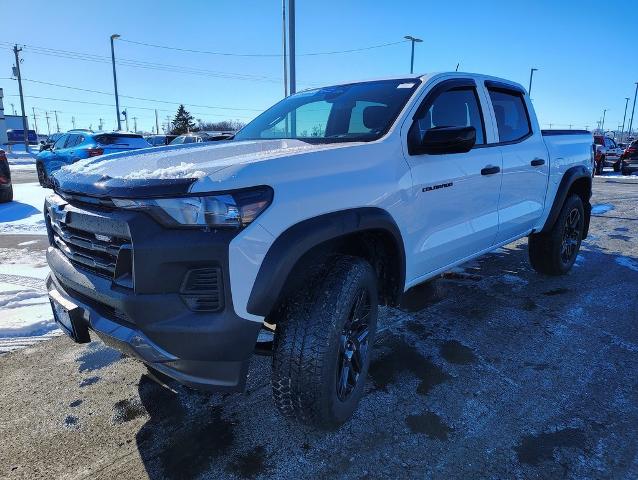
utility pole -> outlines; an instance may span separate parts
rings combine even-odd
[[[296,63],[295,40],[295,0],[289,0],[289,15],[288,19],[289,21],[288,25],[289,43],[290,70],[289,75],[290,86],[289,91],[291,95],[296,93],[296,68],[295,61]],[[293,119],[293,137],[295,134],[295,122]]]
[[[17,114],[17,113],[15,109],[14,103],[12,103],[10,104],[12,108],[13,114],[15,117]]]
[[[156,130],[156,134],[159,134],[159,129],[158,112],[156,108],[155,110],[155,116]]]
[[[36,138],[38,135],[37,117],[36,115],[35,110],[35,108],[33,106],[32,108],[34,123],[34,127],[36,134]]]
[[[457,65],[455,70],[457,73],[460,65],[460,64],[461,63],[457,63]]]
[[[71,118],[73,129],[77,128],[76,127],[75,122],[75,118],[76,117],[72,116],[72,120]]]
[[[133,117],[131,118],[133,118],[134,126],[134,131],[136,134],[137,130],[137,117],[135,116]]]
[[[282,43],[283,65],[284,87],[284,97],[288,97],[288,79],[287,52],[286,29],[286,0],[282,0]]]
[[[573,125],[574,124],[569,124],[569,129],[571,130]]]
[[[47,126],[47,133],[49,137],[51,135],[50,130],[49,116],[48,111],[45,111],[45,115]]]
[[[124,115],[125,119],[125,123],[126,131],[129,131],[128,114],[126,107],[122,113]]]
[[[60,130],[58,119],[57,110],[54,110],[55,117],[56,123],[56,130],[59,134]]]
[[[121,122],[120,115],[119,102],[117,82],[115,61],[114,50],[114,40],[121,36],[117,34],[110,35],[110,39],[112,58],[112,65],[114,86],[115,100],[116,106],[117,122],[117,126],[118,130],[121,130]]]
[[[170,133],[171,129],[171,119],[170,115],[168,115],[164,118],[166,118],[166,132],[167,134]]]
[[[13,49],[15,57],[15,63],[16,61],[15,70],[16,76],[18,81],[21,109],[23,129],[23,134],[25,149],[25,151],[29,152],[28,135],[28,131],[27,118],[25,114],[24,99],[22,84],[21,74],[20,69],[20,63],[19,52],[23,49],[19,49],[16,44]]]
[[[99,123],[98,130],[101,131],[103,130],[103,119],[101,118],[99,118]]]
[[[528,94],[530,97],[531,98],[532,85],[534,72],[538,71],[538,69],[536,68],[531,68],[530,73],[529,86],[528,90]]]
[[[628,133],[629,137],[631,137],[631,133],[633,124],[634,114],[636,103],[636,97],[638,94],[638,82],[636,82],[636,90],[635,92],[633,104],[631,118]]]
[[[424,40],[417,38],[408,35],[408,36],[403,37],[407,40],[411,41],[411,54],[410,73],[413,74],[414,72],[414,61],[415,43],[420,43]],[[458,64],[457,67],[458,69]]]
[[[625,109],[624,113],[623,122],[621,129],[621,133],[620,140],[622,143],[624,135],[624,130],[627,112],[628,105],[628,101],[631,99],[629,97],[625,97],[626,101]]]
[[[606,114],[606,111],[609,109],[604,109],[603,114],[601,126],[602,133],[604,134],[604,126]]]

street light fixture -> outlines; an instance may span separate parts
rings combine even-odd
[[[635,92],[633,104],[631,118],[628,133],[629,137],[631,137],[631,133],[633,124],[634,114],[636,103],[636,97],[638,94],[638,82],[636,82],[636,90]]]
[[[114,34],[110,36],[110,40],[112,57],[112,65],[114,85],[115,99],[116,106],[117,122],[118,130],[121,130],[121,121],[120,116],[118,91],[117,82],[115,61],[114,50],[114,40],[121,37],[119,34]]]
[[[538,68],[531,68],[530,73],[529,86],[528,90],[528,94],[530,97],[531,99],[532,84],[534,72],[538,71]]]
[[[414,68],[414,59],[415,43],[419,43],[423,42],[423,40],[412,36],[408,36],[403,37],[407,40],[411,41],[411,62],[410,73],[413,74]]]

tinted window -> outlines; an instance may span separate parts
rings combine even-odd
[[[602,136],[594,136],[594,143],[597,145],[604,145],[604,140]]]
[[[379,138],[388,130],[418,85],[420,80],[408,79],[357,83],[323,88],[301,92],[288,97],[269,109],[247,125],[235,135],[235,139],[240,140],[269,138],[293,138],[324,143],[346,141],[367,141]]]
[[[66,135],[62,135],[56,140],[53,146],[54,149],[60,149],[64,148],[65,143],[67,139],[70,136]]]
[[[100,145],[127,148],[142,148],[151,146],[141,135],[125,134],[102,134],[96,136],[95,139]]]
[[[494,109],[496,118],[500,142],[510,142],[519,140],[531,133],[531,130],[529,118],[523,97],[520,93],[488,89]]]
[[[419,142],[428,130],[443,127],[460,127],[473,126],[476,130],[476,144],[485,144],[485,138],[481,112],[475,90],[472,88],[456,88],[442,93],[436,97],[422,117],[416,120],[415,125],[411,128],[416,128],[419,136]],[[415,134],[413,129],[411,135]]]

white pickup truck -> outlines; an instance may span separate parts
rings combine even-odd
[[[339,425],[351,416],[363,393],[376,329],[378,304],[399,306],[404,292],[464,262],[520,238],[529,237],[530,264],[541,274],[558,275],[570,271],[589,226],[593,160],[593,135],[584,131],[541,131],[528,95],[519,84],[478,74],[444,73],[353,83],[309,90],[290,96],[268,109],[226,142],[154,148],[84,160],[60,170],[53,177],[55,193],[47,199],[45,213],[50,242],[47,257],[51,270],[47,284],[56,320],[75,341],[86,342],[94,332],[107,343],[145,362],[150,368],[192,387],[207,390],[243,390],[250,356],[255,352],[273,354],[272,389],[276,406],[284,415],[323,427]]]

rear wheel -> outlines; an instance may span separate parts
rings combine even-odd
[[[370,360],[370,355],[375,336],[378,310],[377,278],[371,265],[363,259],[347,256],[339,256],[329,263],[321,272],[290,299],[277,326],[274,345],[272,389],[275,405],[284,416],[322,428],[335,428],[350,418],[362,397]]]
[[[616,172],[620,172],[621,168],[620,161],[619,161],[613,164],[613,171]]]
[[[9,188],[1,190],[0,193],[0,203],[4,203],[11,202],[13,199],[13,193],[12,184]]]
[[[531,265],[537,272],[550,275],[561,275],[567,273],[574,264],[581,244],[585,222],[584,210],[581,198],[574,194],[567,198],[558,218],[550,231],[546,233],[533,234],[529,236],[528,251]]]

